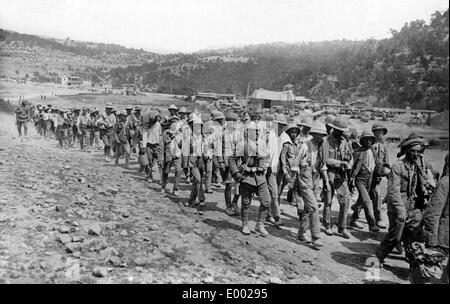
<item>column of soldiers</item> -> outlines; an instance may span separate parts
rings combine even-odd
[[[412,282],[429,282],[435,273],[430,272],[430,265],[439,266],[448,254],[448,156],[441,179],[424,158],[425,140],[416,134],[412,134],[399,145],[398,161],[391,162],[384,138],[388,131],[386,127],[378,123],[373,124],[371,132],[363,131],[358,137],[343,117],[326,117],[324,123],[307,118],[293,119],[282,114],[268,117],[257,111],[225,114],[217,110],[210,111],[211,120],[205,121],[197,110],[178,109],[174,104],[169,107],[169,115],[162,117],[160,110],[155,108],[143,112],[140,107],[130,107],[115,113],[111,104],[107,104],[101,116],[98,110],[81,109],[65,110],[50,106],[37,106],[33,114],[27,114],[22,108],[17,111],[17,127],[32,119],[39,134],[48,139],[54,137],[62,148],[68,148],[78,140],[81,150],[100,149],[102,140],[106,162],[114,158],[117,166],[123,156],[127,167],[131,156],[137,154],[140,170],[150,184],[154,182],[154,169],[159,170],[161,195],[167,194],[171,169],[175,174],[171,194],[178,197],[181,179],[191,184],[191,193],[184,205],[196,208],[201,215],[207,208],[205,194],[213,193],[212,185],[225,183],[224,196],[227,215],[240,217],[242,223],[241,230],[244,235],[251,234],[249,208],[253,199],[260,202],[254,231],[262,236],[269,236],[266,225],[283,226],[281,196],[287,189],[287,201],[296,206],[299,222],[297,239],[318,249],[324,245],[321,233],[321,221],[326,235],[337,235],[347,239],[351,237],[350,229],[364,229],[358,220],[363,209],[370,233],[376,233],[388,227],[387,234],[376,251],[381,267],[392,250],[404,251],[411,266]],[[379,184],[383,178],[387,178],[388,190],[384,200],[380,196]],[[331,208],[334,201],[339,203],[338,219],[333,219]],[[387,205],[388,225],[382,219],[382,204]],[[351,192],[359,194],[356,202],[351,206]],[[322,218],[319,213],[320,205],[324,205]],[[351,210],[351,218],[346,219]]]

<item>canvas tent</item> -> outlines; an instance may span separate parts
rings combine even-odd
[[[274,106],[281,106],[292,109],[294,108],[295,96],[292,90],[286,91],[272,91],[261,88],[254,90],[250,97],[249,107],[256,109],[270,108]]]

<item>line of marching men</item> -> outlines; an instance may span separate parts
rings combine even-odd
[[[285,115],[264,116],[259,112],[225,113],[212,109],[209,121],[203,121],[201,114],[196,110],[191,113],[184,108],[179,109],[174,105],[169,106],[169,115],[162,117],[161,111],[155,108],[145,111],[138,107],[128,107],[116,113],[111,104],[107,104],[104,113],[86,108],[69,110],[56,109],[50,106],[36,107],[33,117],[36,128],[44,138],[53,132],[62,148],[71,146],[78,137],[81,149],[92,147],[101,149],[99,141],[103,141],[105,161],[115,157],[116,165],[123,156],[127,166],[132,153],[138,154],[140,170],[152,183],[154,167],[158,168],[162,195],[166,194],[169,174],[173,167],[175,175],[172,195],[177,196],[182,177],[192,185],[190,196],[185,205],[195,207],[202,214],[205,208],[205,193],[213,193],[212,185],[225,184],[224,194],[227,215],[241,217],[243,234],[250,235],[249,208],[253,198],[260,201],[255,231],[263,236],[270,235],[264,226],[268,222],[278,227],[283,225],[281,217],[281,195],[287,188],[287,201],[296,206],[300,222],[297,239],[318,248],[322,247],[319,202],[324,203],[322,221],[326,234],[350,238],[348,227],[363,229],[358,220],[363,211],[370,231],[376,233],[387,226],[382,221],[382,203],[387,204],[389,226],[388,233],[375,252],[381,265],[392,250],[402,251],[404,247],[412,269],[419,269],[420,278],[432,276],[423,267],[431,262],[423,260],[425,255],[435,262],[448,255],[448,154],[441,178],[422,157],[426,143],[418,134],[412,134],[401,142],[397,162],[390,162],[384,137],[389,130],[379,122],[372,125],[372,132],[352,133],[344,117],[327,116],[323,123],[307,118],[288,120]],[[385,199],[379,198],[379,186],[383,177],[388,179],[388,190]],[[337,220],[332,219],[331,206],[335,196],[340,205]],[[356,188],[358,192],[358,200],[350,207],[350,198]],[[347,218],[351,207],[352,213],[349,222]],[[421,241],[428,245],[420,247]],[[332,230],[336,222],[337,231]]]

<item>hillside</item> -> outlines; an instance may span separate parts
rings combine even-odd
[[[47,82],[57,81],[57,78],[69,74],[80,76],[89,81],[94,74],[104,80],[108,71],[112,68],[121,66],[138,65],[156,60],[160,55],[140,50],[132,49],[113,44],[98,43],[75,41],[68,39],[60,40],[32,35],[18,33],[11,31],[0,29],[0,76],[18,79],[27,79],[36,81]]]
[[[449,88],[449,18],[447,12],[434,12],[429,23],[419,20],[406,23],[399,31],[391,29],[391,38],[380,40],[350,41],[346,40],[305,43],[286,43],[280,42],[214,50],[205,50],[189,54],[182,53],[162,55],[110,44],[73,41],[69,39],[60,40],[0,30],[0,77],[6,77],[44,82],[55,81],[63,75],[74,74],[86,80],[111,82],[115,87],[125,83],[134,83],[140,86],[156,87],[158,92],[188,95],[201,91],[208,91],[224,93],[237,93],[245,96],[248,88],[252,90],[260,87],[277,90],[292,88],[295,94],[309,97],[320,102],[335,100],[346,102],[361,100],[380,106],[421,108],[441,111],[448,110]]]
[[[160,92],[172,92],[176,94],[190,94],[196,91],[212,91],[226,93],[239,93],[245,95],[249,84],[251,90],[260,87],[268,89],[280,90],[290,83],[296,95],[303,95],[324,102],[334,99],[345,102],[363,99],[375,105],[442,110],[448,109],[449,24],[448,9],[445,13],[435,12],[428,25],[423,19],[406,23],[400,31],[391,30],[392,38],[381,40],[350,41],[346,40],[309,43],[276,43],[253,45],[245,47],[203,51],[191,54],[177,54],[158,64],[153,63],[130,67],[113,69],[110,74],[114,83],[121,83],[141,77],[143,85],[157,85]]]

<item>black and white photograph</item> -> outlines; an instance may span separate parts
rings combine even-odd
[[[275,302],[274,289],[296,284],[298,293],[307,285],[449,284],[449,3],[445,0],[0,0],[0,284],[93,285],[103,284],[170,285],[175,289],[165,289],[167,302],[194,303],[250,300]]]

